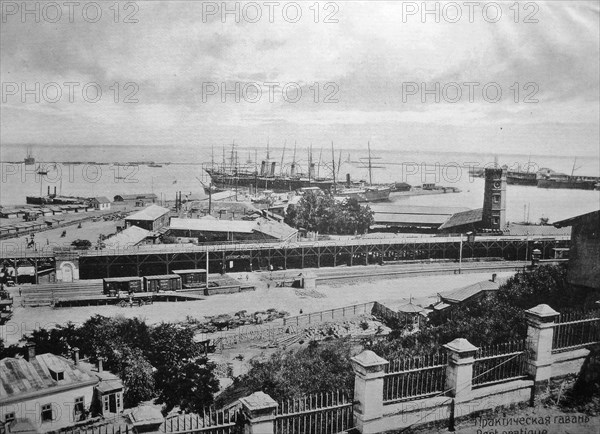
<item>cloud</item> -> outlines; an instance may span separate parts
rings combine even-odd
[[[264,16],[258,23],[223,21],[219,15],[203,17],[202,2],[138,2],[137,24],[115,23],[106,7],[101,22],[22,23],[9,17],[0,30],[0,76],[3,82],[28,83],[98,82],[106,92],[101,103],[22,104],[16,96],[2,104],[2,142],[25,143],[33,138],[41,144],[65,141],[94,145],[107,142],[126,145],[141,134],[152,132],[152,142],[168,142],[173,135],[190,143],[200,127],[206,137],[220,137],[223,126],[235,127],[240,136],[255,134],[258,128],[274,132],[299,131],[303,137],[322,136],[325,127],[328,134],[355,134],[369,125],[399,134],[428,134],[439,129],[468,128],[473,136],[467,139],[476,143],[480,130],[468,127],[476,124],[483,128],[499,124],[528,126],[543,138],[551,154],[565,152],[563,145],[552,143],[557,132],[544,131],[543,125],[562,125],[580,152],[597,152],[599,81],[599,4],[592,2],[539,2],[538,23],[523,23],[524,9],[516,24],[507,3],[503,4],[503,19],[491,24],[476,14],[474,22],[424,22],[417,16],[402,20],[402,2],[339,2],[335,17],[340,22],[328,24],[322,22],[329,11],[320,10],[319,23],[306,2],[300,22],[290,24],[277,11],[273,24]],[[478,98],[473,104],[462,98],[458,103],[423,104],[418,97],[402,102],[402,84],[408,82],[435,84],[475,82],[498,82],[504,91],[501,103],[491,104]],[[203,103],[202,86],[207,82],[231,84],[257,82],[299,83],[304,97],[293,105],[277,98],[275,103],[222,103],[218,97]],[[131,81],[138,86],[138,104],[123,104],[124,86]],[[537,104],[522,104],[528,81],[538,84]],[[327,92],[326,83],[336,83],[338,104],[323,104]],[[530,137],[516,138],[514,143],[502,145],[526,152]],[[111,103],[111,86],[120,88],[120,103]],[[515,96],[514,83],[519,83],[518,103],[511,102]],[[436,128],[422,129],[419,125],[432,125]],[[382,146],[394,147],[393,139]]]

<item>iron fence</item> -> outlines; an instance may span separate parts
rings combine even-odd
[[[307,395],[297,398],[280,402],[277,411],[275,422],[275,434],[337,434],[353,428],[353,405],[352,400],[353,392],[337,391]]]
[[[237,424],[239,417],[239,412],[233,409],[223,409],[207,409],[201,414],[186,414],[173,416],[164,420],[161,427],[162,433],[175,434],[198,433],[207,434],[237,434],[238,430]]]
[[[437,394],[443,393],[445,389],[447,364],[447,356],[445,352],[441,352],[435,354],[394,360],[390,362],[386,369],[383,388],[383,398],[384,404],[389,404],[405,400],[412,400],[425,398]]]
[[[366,314],[371,314],[375,302],[369,302],[338,308],[321,311],[285,318],[283,320],[284,327],[286,325],[306,326],[331,321],[342,318],[351,317]]]
[[[498,344],[479,348],[475,356],[472,381],[473,387],[479,387],[492,384],[510,381],[527,377],[528,352],[526,350],[526,343],[524,340]]]
[[[552,349],[553,352],[561,352],[583,347],[600,342],[600,311],[596,310],[585,313],[583,312],[564,313],[559,316],[558,321],[554,326]]]

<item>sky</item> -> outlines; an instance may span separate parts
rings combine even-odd
[[[375,149],[506,153],[598,156],[600,139],[599,5],[598,1],[480,2],[471,10],[461,2],[428,2],[430,13],[423,15],[423,2],[280,2],[271,9],[267,2],[226,2],[156,1],[118,2],[82,2],[71,10],[63,3],[27,2],[31,12],[23,11],[24,3],[2,1],[0,76],[2,83],[0,144],[115,146],[190,146],[206,148],[235,141],[243,147],[297,141],[299,145],[336,143],[341,147],[362,148],[369,140]]]

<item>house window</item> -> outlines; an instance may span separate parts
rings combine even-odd
[[[117,411],[121,409],[121,393],[117,393],[116,396],[116,403]]]
[[[8,412],[10,413],[6,413],[5,418],[5,423],[9,423],[15,419],[15,413],[13,412]]]
[[[499,219],[498,217],[494,217],[493,219],[493,223],[494,225],[498,225],[499,223]]]
[[[106,412],[110,411],[109,410],[109,396],[103,396],[104,410]]]
[[[493,203],[498,204],[500,201],[500,196],[494,195],[493,198]]]
[[[53,419],[52,405],[50,404],[46,404],[41,407],[41,421],[44,422],[51,422]]]
[[[83,413],[84,409],[84,397],[79,397],[75,399],[74,409],[75,413]]]

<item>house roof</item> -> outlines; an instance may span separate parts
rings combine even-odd
[[[31,421],[27,418],[16,418],[8,424],[8,432],[12,434],[27,434],[38,433],[37,429]]]
[[[171,279],[178,279],[181,277],[180,276],[173,274],[168,274],[166,275],[160,275],[144,276],[143,278],[147,280],[152,280]]]
[[[585,219],[594,218],[598,219],[600,216],[600,210],[596,210],[598,211],[592,211],[592,212],[580,215],[556,222],[552,225],[556,227],[556,228],[560,228],[568,226],[572,226],[573,224],[578,222],[580,220]]]
[[[454,214],[444,223],[438,229],[445,229],[470,224],[481,222],[483,218],[483,207],[478,209],[470,210],[466,211],[458,212]]]
[[[60,390],[95,385],[99,381],[97,377],[78,367],[72,362],[62,357],[48,353],[34,356],[33,361],[17,358],[6,358],[0,361],[0,404],[28,398],[30,399],[41,394],[45,394],[53,389]],[[64,379],[57,381],[52,378],[50,370],[64,373]]]
[[[91,199],[101,204],[106,203],[111,203],[111,201],[107,198],[105,196],[101,196],[99,197],[95,197]]]
[[[459,288],[439,294],[442,301],[453,304],[463,302],[477,294],[483,291],[496,291],[504,281],[500,279],[496,279],[495,283],[489,280],[478,282],[474,284]]]
[[[142,281],[141,277],[138,277],[133,276],[129,277],[124,277],[104,278],[103,281],[105,282],[123,282],[138,281]]]
[[[119,233],[103,241],[105,248],[110,249],[126,248],[134,246],[138,244],[146,238],[151,232],[145,229],[140,228],[136,226],[130,226]]]
[[[255,221],[255,232],[261,233],[279,240],[286,240],[292,237],[299,232],[298,230],[282,222],[272,221],[264,218],[260,218]]]
[[[144,209],[125,218],[125,220],[132,220],[153,221],[170,212],[170,210],[166,208],[153,204]]]

